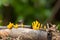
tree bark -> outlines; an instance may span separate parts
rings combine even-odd
[[[19,40],[47,40],[47,32],[46,31],[38,30],[29,29],[25,28],[23,28],[13,29],[15,28],[11,29],[10,36],[14,38],[17,38],[18,36]]]
[[[60,0],[57,0],[57,1],[55,5],[52,10],[52,14],[50,18],[50,22],[54,19],[60,7]]]

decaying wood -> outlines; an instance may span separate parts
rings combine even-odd
[[[35,30],[26,28],[22,28],[14,29],[15,28],[11,29],[10,36],[15,38],[19,38],[19,40],[47,40],[47,32],[45,31],[39,30]]]

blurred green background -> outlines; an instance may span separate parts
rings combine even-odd
[[[0,25],[6,25],[10,22],[17,23],[20,21],[18,20],[23,20],[24,22],[24,24],[29,25],[31,25],[32,22],[36,20],[38,20],[42,23],[44,23],[47,19],[51,20],[53,18],[49,19],[50,18],[52,14],[52,10],[56,1],[57,0],[0,0]]]

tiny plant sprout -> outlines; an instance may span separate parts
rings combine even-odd
[[[24,26],[23,22],[21,25],[22,29]]]
[[[46,26],[44,26],[44,30],[46,30]]]
[[[14,24],[10,22],[7,26],[8,29],[12,29],[12,28]]]

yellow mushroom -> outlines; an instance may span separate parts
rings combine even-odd
[[[40,24],[37,20],[32,23],[32,28],[35,30],[39,30],[40,28]]]
[[[18,24],[16,24],[15,23],[14,28],[18,28]]]
[[[7,24],[7,28],[9,29],[13,29],[12,28],[14,24],[10,22],[8,26]]]

